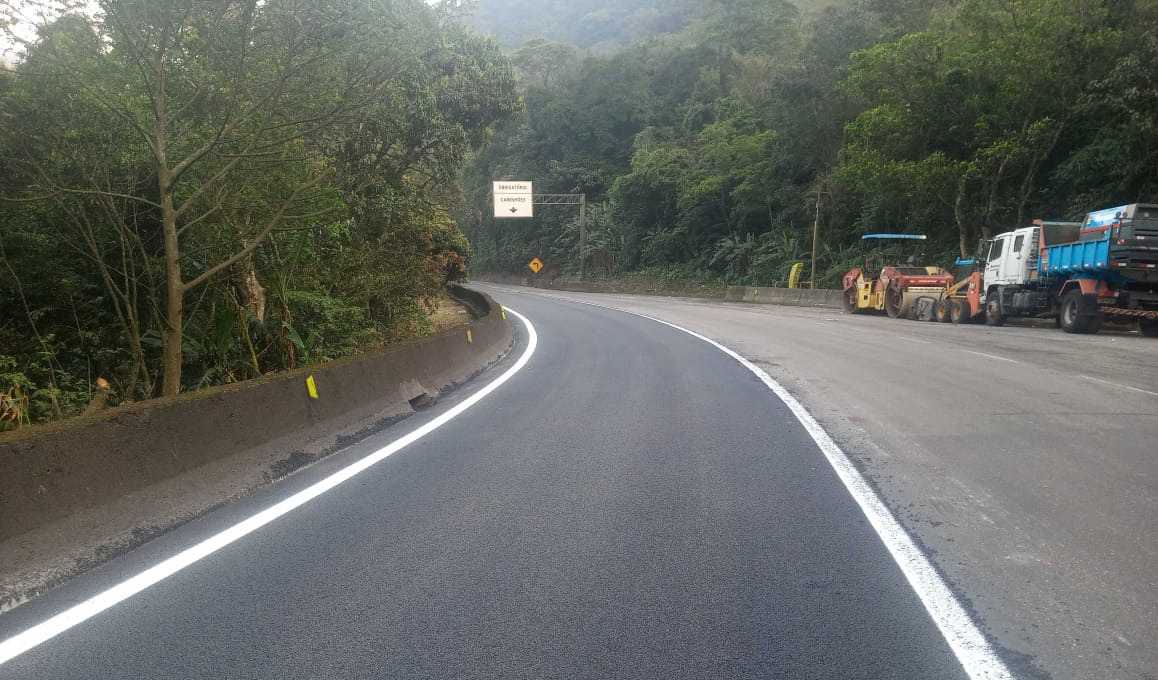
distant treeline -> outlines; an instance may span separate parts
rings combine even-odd
[[[578,268],[576,212],[544,207],[534,223],[490,219],[487,197],[491,178],[534,179],[541,193],[586,192],[594,206],[585,258],[588,271],[620,274],[644,270],[664,276],[708,277],[749,284],[783,283],[793,262],[807,259],[818,205],[822,236],[820,270],[827,285],[863,256],[859,235],[878,230],[929,233],[929,260],[973,251],[979,238],[1035,217],[1075,217],[1099,207],[1158,199],[1158,0],[858,0],[804,11],[783,0],[716,0],[700,3],[601,3],[634,14],[650,5],[676,12],[669,33],[653,26],[639,42],[606,55],[543,39],[531,39],[512,51],[525,89],[526,112],[498,132],[467,169],[465,184],[471,207],[460,219],[475,248],[475,269],[518,271],[532,255],[571,270]],[[483,0],[483,7],[512,5],[504,0]],[[573,3],[591,15],[592,3]]]

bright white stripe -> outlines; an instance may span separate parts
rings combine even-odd
[[[1158,392],[1155,392],[1127,385],[1117,383],[1089,376],[1083,375],[1081,377],[1087,380],[1106,385],[1153,396],[1158,396]]]
[[[692,336],[713,346],[734,359],[758,377],[790,410],[807,431],[823,453],[891,554],[971,680],[1014,680],[1013,676],[936,570],[853,463],[815,419],[795,397],[763,370],[731,349],[699,333],[669,322],[640,313],[570,298],[559,299],[632,314],[667,326]]]
[[[968,350],[964,350],[967,353],[994,360],[1016,364],[1021,364],[1019,361],[987,353]]]
[[[508,312],[515,315],[526,328],[529,338],[526,350],[513,366],[492,382],[451,409],[405,436],[259,513],[183,551],[71,608],[0,643],[0,665],[9,661],[122,602],[237,541],[354,477],[443,426],[491,394],[524,368],[536,350],[538,342],[536,330],[528,319],[514,310],[507,308]]]

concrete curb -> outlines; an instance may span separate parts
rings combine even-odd
[[[454,295],[483,315],[469,326],[389,349],[383,353],[345,360],[262,379],[114,409],[94,416],[0,436],[0,541],[8,540],[133,494],[205,466],[263,449],[296,452],[309,460],[334,446],[343,433],[354,434],[372,423],[412,412],[412,404],[437,396],[441,390],[469,379],[508,352],[513,340],[512,324],[489,297],[466,288],[455,288]],[[305,384],[312,375],[320,397],[311,399]]]

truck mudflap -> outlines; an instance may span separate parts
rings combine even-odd
[[[1142,320],[1158,320],[1158,310],[1152,310],[1132,309],[1113,307],[1105,307],[1101,309],[1103,316],[1117,318],[1130,318]]]

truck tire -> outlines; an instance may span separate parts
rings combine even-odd
[[[886,312],[890,318],[896,319],[901,317],[903,313],[903,294],[898,290],[890,286],[885,293],[885,306]]]
[[[1060,322],[1063,331],[1074,334],[1095,334],[1099,332],[1102,324],[1102,315],[1097,310],[1096,300],[1090,300],[1077,289],[1072,289],[1061,299]]]
[[[943,323],[949,323],[951,320],[950,311],[950,307],[953,303],[951,299],[936,301],[934,308],[934,317],[936,322]]]
[[[936,322],[936,309],[937,301],[928,297],[921,297],[912,306],[912,315],[917,321],[928,322]]]
[[[964,300],[950,300],[949,305],[950,321],[956,325],[969,323],[971,319],[971,310],[968,302]]]
[[[1150,321],[1144,320],[1139,322],[1140,330],[1141,334],[1146,337],[1158,338],[1158,321],[1148,320]]]
[[[986,304],[986,324],[995,327],[999,327],[1005,325],[1005,318],[1002,312],[1002,307],[999,299],[989,299]]]
[[[858,293],[857,288],[853,287],[844,291],[842,297],[842,303],[845,313],[854,314],[858,313]]]

